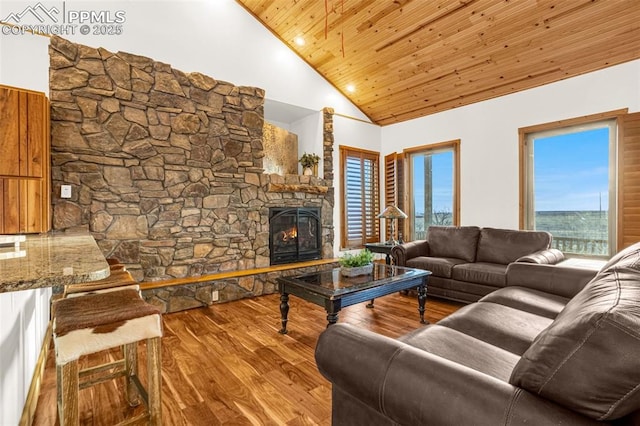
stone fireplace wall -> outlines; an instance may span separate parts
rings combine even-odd
[[[264,90],[252,87],[239,87],[196,72],[185,73],[146,57],[75,44],[54,36],[49,47],[52,150],[53,224],[54,230],[87,229],[93,234],[105,256],[119,258],[139,281],[154,281],[197,276],[269,266],[268,207],[285,206],[317,206],[322,207],[323,257],[333,257],[333,188],[331,167],[332,143],[328,144],[325,124],[325,180],[307,176],[263,174],[264,153],[262,141]],[[275,286],[270,278],[244,279],[211,287],[222,292],[219,299],[224,300],[273,292]],[[59,187],[63,185],[72,185],[72,198],[61,200]],[[203,303],[210,302],[210,288],[202,292],[198,286],[193,292],[200,292]]]

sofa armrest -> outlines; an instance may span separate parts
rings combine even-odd
[[[516,262],[532,263],[541,264],[557,264],[565,259],[564,254],[560,250],[551,248],[552,249],[547,249],[538,251],[521,257],[516,260]]]
[[[316,349],[316,362],[321,373],[343,392],[399,424],[463,424],[486,425],[506,424],[510,425],[523,424],[549,425],[554,424],[600,424],[498,379],[390,338],[346,324],[337,324],[330,327],[321,334]],[[356,419],[358,413],[349,413]]]
[[[396,266],[406,266],[407,259],[408,260],[415,257],[424,256],[428,256],[430,251],[429,248],[429,244],[427,240],[419,240],[396,245],[392,248],[391,253]]]
[[[570,298],[574,297],[585,285],[595,277],[598,271],[582,268],[564,266],[529,263],[516,262],[510,264],[507,269],[507,276],[506,278],[507,286],[518,286],[530,288],[537,290]]]

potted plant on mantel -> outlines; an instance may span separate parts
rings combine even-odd
[[[365,249],[356,254],[347,253],[339,259],[341,275],[348,277],[370,274],[373,269],[373,253],[367,249]]]
[[[317,169],[320,158],[317,154],[313,153],[309,154],[310,153],[304,153],[299,161],[303,168],[303,175],[313,175],[317,176]]]

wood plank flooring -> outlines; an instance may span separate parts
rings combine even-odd
[[[280,335],[279,295],[275,294],[164,315],[164,336],[162,340],[163,425],[329,425],[331,414],[331,384],[319,374],[315,364],[314,350],[319,335],[326,327],[326,312],[321,308],[291,295],[287,335]],[[340,314],[339,322],[346,322],[392,337],[397,337],[420,327],[416,297],[394,294],[375,300],[375,309],[367,309],[364,303],[346,308]],[[80,390],[80,422],[85,425],[112,425],[139,412],[142,408],[128,408],[122,397],[122,379]],[[56,408],[55,366],[51,350],[48,360],[33,425],[57,425]],[[435,322],[458,309],[462,304],[436,299],[428,299],[425,319]],[[82,364],[103,362],[118,355],[115,350],[88,357]],[[145,351],[143,346],[139,351],[142,381],[146,384]]]

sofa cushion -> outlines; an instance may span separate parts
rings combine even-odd
[[[520,355],[526,351],[539,333],[551,324],[552,320],[547,318],[515,309],[507,306],[491,303],[478,302],[463,307],[454,313],[439,321],[438,325],[448,327],[518,355]]]
[[[456,265],[453,269],[452,277],[457,280],[502,287],[506,286],[506,274],[507,266],[508,265],[482,262],[478,262],[474,263],[467,263]]]
[[[489,375],[504,381],[508,380],[513,369],[520,357],[515,354],[453,329],[437,325],[431,325],[416,330],[399,338],[398,340],[425,351]]]
[[[624,416],[640,408],[640,305],[640,244],[636,244],[634,249],[617,258],[617,263],[611,264],[570,301],[552,324],[536,338],[514,369],[510,382],[514,384],[597,420],[613,420]]]
[[[430,256],[436,257],[455,258],[462,259],[468,262],[474,262],[476,259],[476,252],[478,240],[480,233],[480,228],[475,226],[456,227],[434,226],[430,226],[427,231],[427,239],[429,243],[430,251]]]
[[[477,250],[476,261],[503,264],[509,264],[526,255],[549,248],[552,240],[551,234],[543,231],[531,231],[513,230],[489,228],[484,228],[481,230]]]
[[[515,286],[511,286],[496,290],[481,299],[481,301],[500,304],[548,318],[555,319],[570,299],[556,295],[529,288]]]
[[[455,265],[465,263],[466,261],[460,259],[448,258],[434,257],[420,256],[407,260],[406,265],[407,267],[427,270],[432,272],[432,274],[439,277],[448,278],[452,278],[452,270]]]

